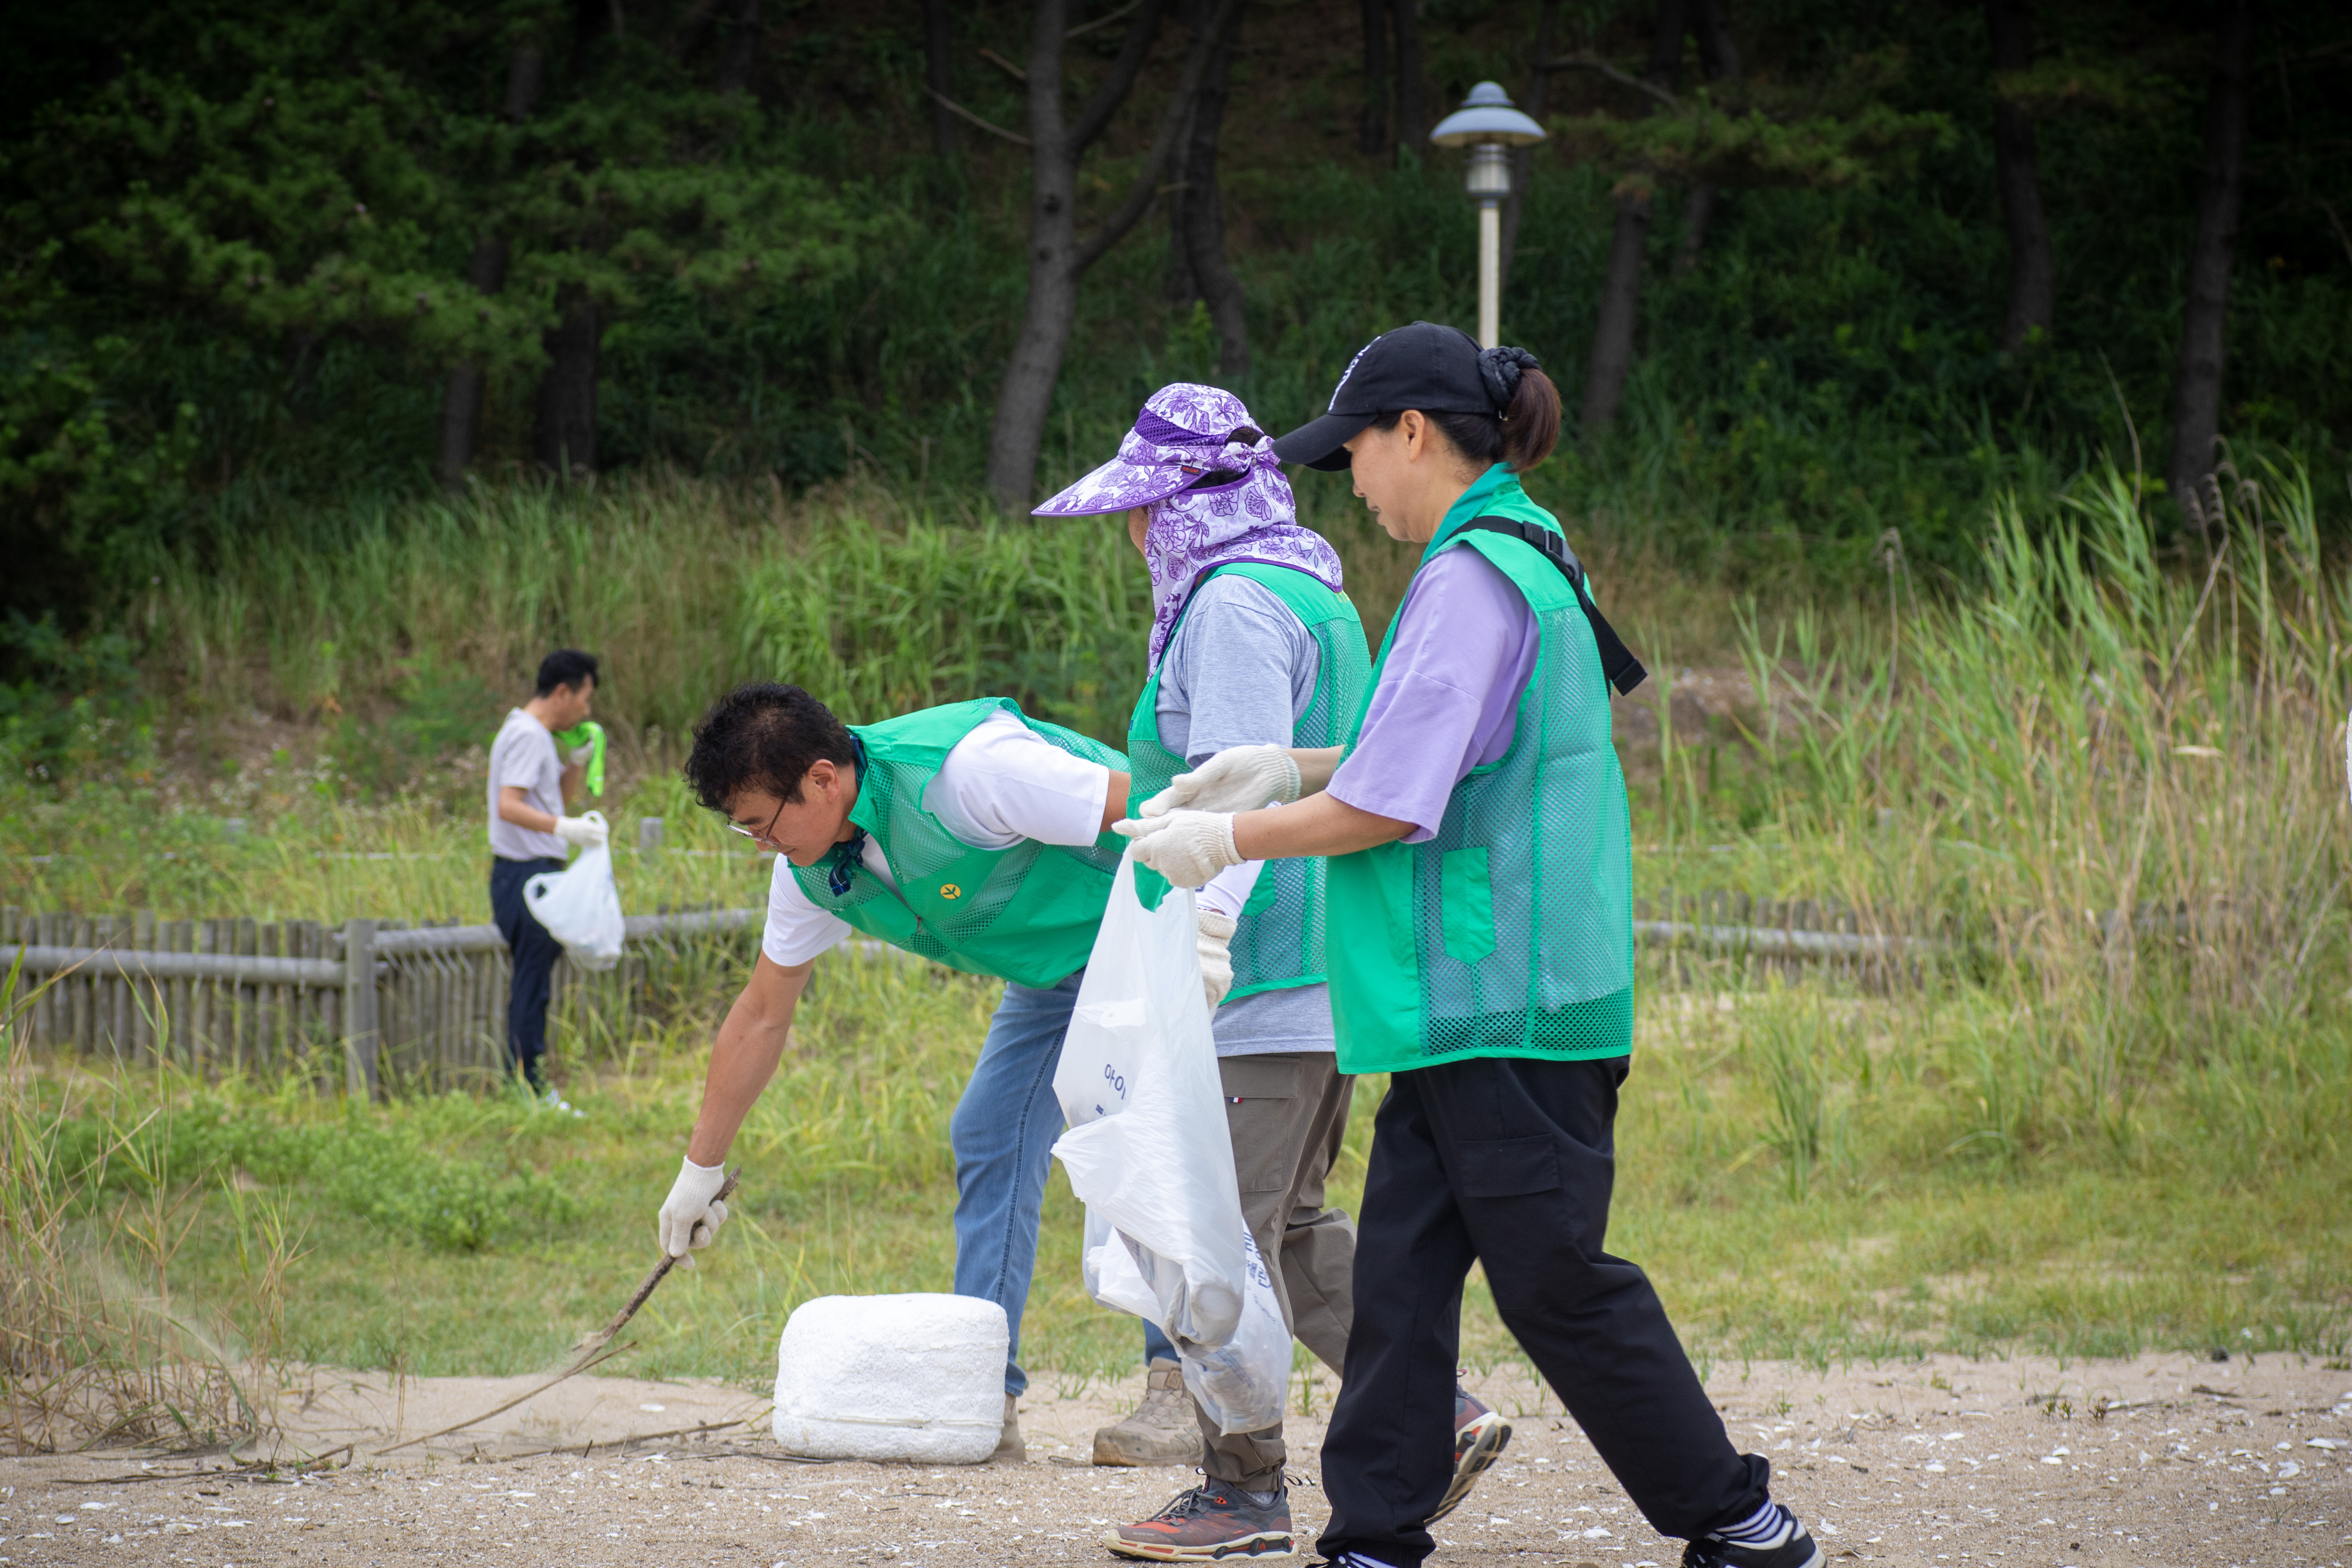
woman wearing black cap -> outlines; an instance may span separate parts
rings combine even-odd
[[[1327,950],[1341,1070],[1393,1074],[1378,1118],[1360,1223],[1353,1327],[1323,1462],[1332,1515],[1320,1549],[1360,1568],[1414,1568],[1433,1548],[1427,1523],[1448,1505],[1460,1292],[1470,1263],[1482,1262],[1500,1314],[1654,1528],[1689,1541],[1685,1568],[1818,1568],[1822,1555],[1801,1522],[1768,1497],[1768,1461],[1736,1451],[1643,1273],[1604,1250],[1617,1097],[1633,1044],[1631,859],[1626,793],[1610,733],[1609,686],[1630,690],[1642,672],[1599,615],[1554,518],[1527,496],[1517,476],[1549,453],[1559,427],[1559,394],[1525,350],[1485,350],[1458,329],[1422,322],[1379,337],[1351,361],[1325,415],[1275,444],[1283,459],[1353,475],[1355,489],[1392,538],[1425,548],[1347,746],[1317,752],[1238,747],[1179,778],[1119,830],[1135,837],[1139,860],[1189,887],[1241,861],[1329,855]]]

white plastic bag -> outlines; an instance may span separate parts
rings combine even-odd
[[[1137,899],[1132,853],[1121,862],[1066,1038],[1054,1085],[1070,1129],[1054,1145],[1087,1211],[1084,1260],[1086,1285],[1095,1300],[1158,1322],[1179,1352],[1187,1386],[1226,1433],[1259,1430],[1278,1421],[1290,1368],[1290,1342],[1267,1271],[1243,1221],[1208,1010],[1199,967],[1193,897],[1188,890],[1172,890],[1150,912]]]
[[[582,970],[611,970],[619,961],[625,935],[625,924],[617,892],[608,843],[586,849],[563,872],[538,873],[528,880],[525,886],[526,909],[563,946],[570,960]],[[601,822],[601,813],[591,811],[587,816]]]

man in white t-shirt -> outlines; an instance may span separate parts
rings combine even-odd
[[[1024,1458],[1014,1406],[1026,1383],[1016,1358],[1052,1145],[1064,1126],[1053,1073],[1123,843],[1107,830],[1123,813],[1129,783],[1121,753],[990,698],[928,709],[871,726],[846,727],[803,689],[760,683],[720,698],[699,725],[685,774],[699,800],[777,856],[761,954],[716,1038],[703,1099],[679,1176],[658,1218],[663,1248],[677,1258],[708,1243],[727,1215],[717,1197],[730,1145],[775,1068],[815,956],[856,930],[967,972],[1003,978],[1004,991],[950,1127],[957,1176],[955,1292],[1000,1302],[1010,1328],[1002,1460]]]
[[[551,972],[561,946],[527,908],[524,887],[535,873],[563,870],[567,846],[603,843],[605,831],[599,821],[563,814],[579,795],[586,757],[560,758],[554,735],[586,722],[593,705],[598,669],[594,656],[574,650],[557,650],[541,661],[534,697],[509,712],[491,747],[488,780],[488,836],[492,856],[489,889],[493,916],[511,952],[506,1064],[551,1105],[569,1110],[547,1082],[542,1066]]]

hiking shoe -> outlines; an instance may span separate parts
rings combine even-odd
[[[1233,1557],[1288,1556],[1295,1552],[1286,1487],[1276,1490],[1271,1502],[1262,1506],[1233,1488],[1211,1481],[1181,1493],[1157,1514],[1142,1521],[1118,1529],[1102,1539],[1110,1551],[1124,1557],[1160,1562],[1213,1562]]]
[[[1135,1411],[1117,1424],[1096,1430],[1092,1462],[1098,1466],[1139,1467],[1201,1464],[1203,1458],[1202,1442],[1192,1399],[1183,1386],[1180,1363],[1164,1357],[1150,1364],[1145,1397]]]
[[[1005,1396],[1003,1423],[999,1444],[986,1463],[1026,1463],[1025,1443],[1020,1429],[1014,1396],[1008,1393]]]
[[[1512,1432],[1507,1421],[1457,1385],[1455,1402],[1454,1469],[1453,1478],[1437,1508],[1425,1522],[1433,1523],[1454,1511],[1467,1496],[1478,1476],[1493,1465],[1509,1441]]]
[[[1736,1542],[1710,1534],[1687,1542],[1682,1561],[1683,1568],[1822,1568],[1825,1558],[1807,1531],[1785,1507],[1773,1504],[1781,1522],[1779,1531],[1761,1542],[1751,1541]]]

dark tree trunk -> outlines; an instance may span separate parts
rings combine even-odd
[[[462,489],[478,439],[484,389],[484,373],[478,365],[462,364],[452,370],[446,388],[440,435],[439,473],[444,487],[454,493]],[[493,296],[502,290],[509,256],[508,243],[502,238],[487,235],[478,240],[469,265],[469,285],[482,296]]]
[[[1220,342],[1218,374],[1231,381],[1246,375],[1251,362],[1243,288],[1228,266],[1218,171],[1221,126],[1227,98],[1231,61],[1238,47],[1243,11],[1237,5],[1214,41],[1193,102],[1186,144],[1181,204],[1185,248],[1191,278],[1206,305]],[[1204,14],[1213,8],[1205,3],[1197,8]]]
[[[1507,298],[1518,231],[1535,165],[1536,148],[1524,146],[1514,151],[1512,190],[1502,209],[1497,292]],[[1540,122],[1547,108],[1549,72],[1559,0],[1540,0],[1529,81],[1520,106],[1531,117]]]
[[[618,0],[572,0],[573,36],[571,68],[575,77],[587,69],[593,49],[607,39],[622,37],[625,22]]]
[[[2200,487],[2213,470],[2213,448],[2218,435],[2225,360],[2227,314],[2242,193],[2252,0],[2225,0],[2214,60],[2214,77],[2205,125],[2204,163],[2198,192],[2196,229],[2189,261],[2181,345],[2172,407],[2172,444],[2168,477],[2174,497],[2193,514],[2200,508]]]
[[[1993,122],[1997,183],[2010,251],[2009,295],[2000,344],[2004,351],[2015,354],[2050,329],[2053,318],[2054,276],[2050,236],[2038,191],[2035,133],[2031,116],[2021,106],[1995,91]],[[1986,0],[1993,68],[1998,73],[2024,70],[2032,67],[2034,50],[2030,0]]]
[[[1722,0],[1691,0],[1690,24],[1703,72],[1710,83],[1738,83],[1741,74],[1740,59],[1724,15]],[[1718,191],[1709,183],[1696,183],[1685,195],[1681,235],[1675,268],[1679,273],[1687,273],[1695,269],[1718,203]]]
[[[1360,12],[1363,33],[1363,96],[1359,131],[1360,152],[1369,156],[1381,154],[1387,147],[1388,111],[1392,86],[1389,66],[1391,0],[1361,0]]]
[[[957,155],[957,120],[944,100],[953,99],[952,34],[950,0],[924,0],[924,14],[927,83],[931,93],[930,114],[934,156],[951,165]]]
[[[1597,434],[1613,422],[1632,364],[1653,202],[1649,195],[1629,193],[1618,199],[1610,259],[1603,285],[1580,416],[1580,428],[1587,436]],[[1685,29],[1685,0],[1662,0],[1645,80],[1671,91],[1677,77]]]
[[[761,0],[740,0],[735,19],[730,31],[715,82],[720,94],[739,94],[748,90],[758,56],[758,47],[761,35]]]
[[[551,359],[540,384],[533,455],[541,465],[567,483],[573,476],[593,474],[596,467],[596,392],[601,340],[600,313],[595,301],[576,288],[567,288],[557,298],[562,319],[543,340]]]
[[[1044,424],[1073,322],[1076,297],[1076,159],[1070,152],[1061,103],[1066,0],[1037,0],[1028,68],[1028,99],[1032,172],[1028,287],[1024,318],[998,399],[986,477],[990,492],[1009,512],[1027,509]]]
[[[1423,82],[1424,61],[1420,34],[1417,0],[1392,0],[1395,36],[1397,144],[1401,157],[1408,152],[1416,160],[1426,156],[1425,136],[1429,128],[1425,117]]]
[[[466,364],[453,368],[446,384],[441,423],[437,469],[444,486],[453,492],[461,489],[477,446],[485,381],[479,366]],[[543,84],[544,55],[536,42],[518,45],[510,57],[509,83],[502,113],[510,123],[520,124],[533,113]],[[469,265],[469,286],[484,296],[496,295],[503,288],[509,251],[505,238],[488,234],[478,239]]]
[[[1144,0],[1108,74],[1075,120],[1065,124],[1061,104],[1061,62],[1067,0],[1038,0],[1027,78],[1033,170],[1028,293],[1022,323],[1001,390],[990,443],[987,484],[992,497],[1009,511],[1027,507],[1046,415],[1073,325],[1079,277],[1151,209],[1218,38],[1230,24],[1241,0],[1217,0],[1196,30],[1153,141],[1123,203],[1094,235],[1081,241],[1076,235],[1074,207],[1078,162],[1127,98],[1158,36],[1164,0]]]

